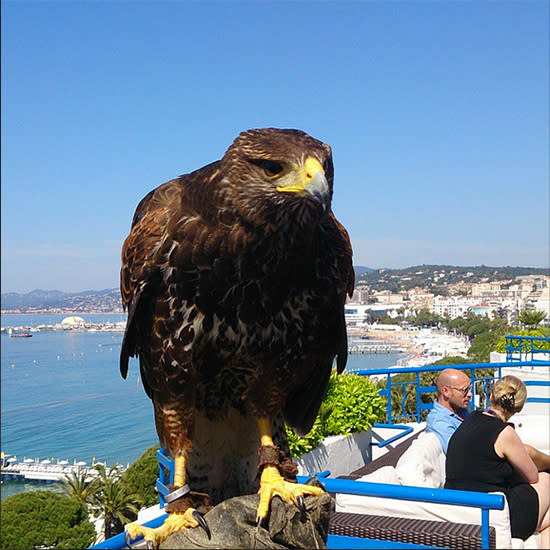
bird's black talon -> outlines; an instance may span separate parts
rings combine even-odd
[[[297,505],[300,511],[301,517],[301,521],[304,522],[306,521],[306,509],[303,496],[302,495],[298,495],[296,499],[297,501]]]
[[[153,541],[149,540],[147,540],[146,543],[147,550],[155,550],[155,547]]]
[[[196,510],[195,509],[192,513],[193,518],[196,520],[206,533],[208,537],[209,541],[211,538],[211,533],[208,525],[204,517]]]
[[[258,528],[262,526],[263,518],[260,516],[259,515],[256,519],[256,527]]]

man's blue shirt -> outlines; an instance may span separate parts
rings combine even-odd
[[[451,411],[444,407],[436,401],[433,408],[430,412],[427,417],[426,431],[435,433],[439,439],[443,450],[446,455],[447,449],[450,438],[469,412],[465,409],[461,410],[459,415]]]

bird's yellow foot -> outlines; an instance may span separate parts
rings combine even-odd
[[[300,508],[302,515],[305,515],[305,507],[303,500],[303,495],[313,495],[317,496],[325,492],[321,488],[309,485],[300,484],[289,482],[284,480],[277,467],[271,464],[266,464],[262,472],[260,480],[260,488],[258,492],[260,495],[260,501],[257,512],[257,522],[259,526],[269,513],[270,503],[271,499],[275,496],[279,496],[284,502],[296,505]]]
[[[157,528],[149,528],[136,523],[127,524],[125,527],[125,537],[127,546],[130,547],[130,542],[140,536],[143,536],[148,549],[157,549],[162,542],[172,534],[184,528],[194,528],[200,526],[205,530],[210,539],[210,531],[202,515],[193,508],[189,508],[184,512],[174,512],[169,514],[163,525]]]

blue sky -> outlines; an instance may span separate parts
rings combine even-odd
[[[299,128],[332,145],[335,165],[334,212],[351,233],[355,264],[373,267],[403,267],[421,264],[549,266],[549,10],[547,1],[500,2],[342,2],[12,2],[4,0],[2,6],[1,290],[24,292],[37,288],[73,291],[118,287],[120,249],[137,203],[148,191],[167,180],[220,158],[240,130],[270,126]]]

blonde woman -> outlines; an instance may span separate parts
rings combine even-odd
[[[490,409],[483,411],[474,411],[461,424],[450,439],[446,459],[446,488],[487,492],[500,491],[506,495],[509,507],[512,537],[525,540],[535,532],[541,532],[541,548],[550,548],[550,475],[545,472],[539,473],[537,468],[509,420],[516,413],[522,411],[527,395],[525,384],[515,376],[505,376],[495,383],[490,396]]]

